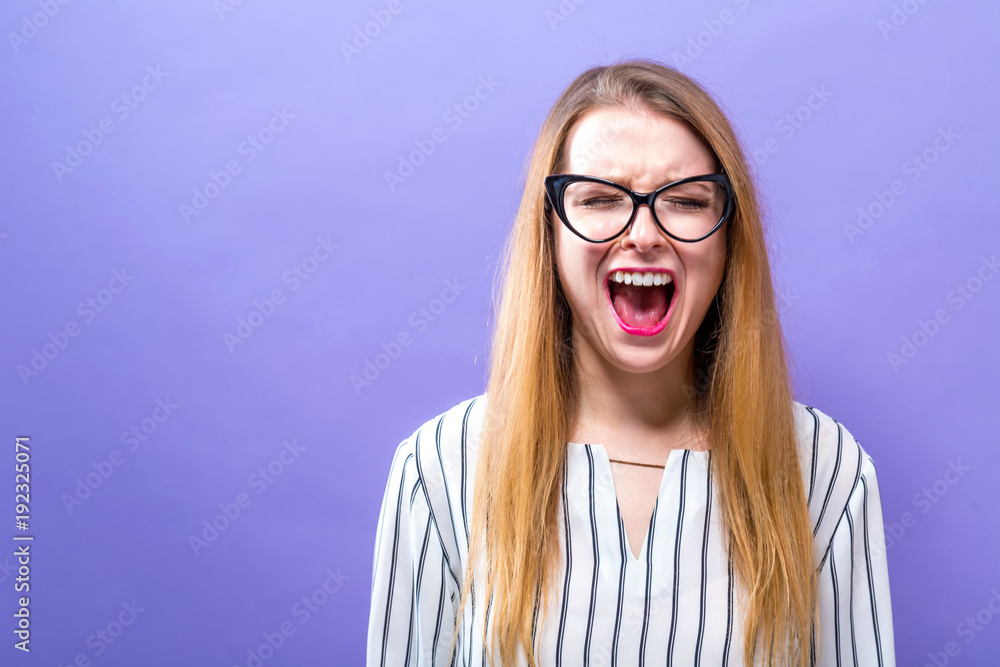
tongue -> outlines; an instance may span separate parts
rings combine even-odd
[[[627,325],[637,327],[651,327],[661,320],[666,313],[668,305],[667,298],[667,288],[663,286],[649,286],[651,287],[618,284],[616,288],[612,299],[614,308],[620,319]]]

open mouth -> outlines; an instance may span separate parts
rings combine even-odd
[[[667,324],[675,291],[675,282],[671,273],[663,270],[618,270],[610,273],[606,280],[606,291],[609,305],[622,329],[631,334],[649,336],[660,332]]]

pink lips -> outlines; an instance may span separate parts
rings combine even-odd
[[[628,334],[643,336],[653,336],[662,331],[668,324],[677,299],[678,290],[676,276],[673,271],[653,268],[631,267],[620,267],[609,271],[604,280],[604,291],[609,308],[619,326]],[[649,327],[634,327],[623,322],[618,315],[611,300],[608,282],[616,271],[644,273],[650,271],[667,274],[672,278],[674,287],[671,301],[663,318],[656,325]]]

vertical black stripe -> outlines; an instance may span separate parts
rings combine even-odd
[[[461,484],[459,491],[461,496],[462,512],[462,524],[465,528],[465,535],[466,553],[469,553],[469,520],[465,502],[466,496],[467,473],[466,452],[468,445],[467,439],[469,420],[469,414],[479,397],[477,395],[469,404],[462,419],[462,441],[459,454],[462,471]],[[475,612],[476,606],[475,595],[470,588],[469,592],[472,599],[472,618],[475,619]],[[456,657],[460,652],[462,656],[462,663],[465,664],[465,648],[460,649],[456,646]],[[444,463],[442,460],[441,471],[441,477],[444,478]],[[440,456],[441,448],[438,444],[438,456]],[[458,627],[462,627],[460,618]],[[447,491],[447,484],[444,489]]]
[[[691,451],[690,449],[686,449],[683,454],[679,498],[679,508],[676,527],[673,572],[673,587],[671,619],[667,651],[667,667],[673,667],[673,654],[678,622],[678,604],[680,580],[682,531],[686,497],[686,485],[687,467]]]
[[[453,510],[453,506],[450,496],[450,492],[441,449],[441,436],[444,420],[444,414],[438,418],[435,433],[435,442],[437,455],[441,473],[442,486],[444,487],[449,520],[451,524],[452,533],[457,544],[458,534],[455,524],[455,519]]]
[[[837,480],[842,457],[843,443],[843,430],[839,422],[835,421],[838,431],[838,439],[836,463],[833,471],[828,489],[815,527],[813,531],[815,537],[821,524],[835,485]]]
[[[541,603],[542,590],[541,589],[541,579],[539,579],[536,584],[535,598],[533,606],[532,625],[532,634],[531,638],[533,647],[537,648],[537,624],[539,608]]]
[[[729,553],[727,558],[728,562],[727,568],[728,576],[727,611],[727,621],[722,667],[727,667],[730,648],[733,635],[732,629],[733,613],[733,570],[731,553]]]
[[[431,534],[432,526],[429,514],[425,531],[418,562],[416,583],[411,593],[411,608],[406,660],[405,664],[409,665],[412,649],[412,642],[416,639],[414,635],[416,620],[416,611],[419,607],[421,596],[421,588],[425,562]],[[416,495],[417,487],[422,487],[422,480],[418,479],[414,491],[411,495],[410,509],[412,514],[412,502]],[[419,656],[417,660],[419,663]]]
[[[405,659],[403,663],[404,667],[410,665],[410,657],[412,653],[415,638],[414,633],[416,618],[415,612],[417,603],[416,591],[414,587],[410,587],[410,609],[408,625],[408,630]]]
[[[385,665],[391,616],[398,553],[402,503],[404,494],[406,474],[406,466],[412,455],[407,455],[403,462],[400,477],[400,487],[398,491],[395,513],[395,521],[392,552],[388,581],[386,612],[383,627],[381,658],[380,664],[384,667]]]
[[[870,552],[870,539],[868,525],[868,491],[867,480],[862,475],[861,480],[863,487],[863,535],[866,566],[872,611],[874,633],[879,667],[883,666],[883,654],[881,646],[874,582],[873,577],[871,553]]]
[[[467,544],[470,536],[467,512],[467,441],[468,425],[470,414],[479,397],[472,399],[464,414],[462,425],[460,454],[461,458],[461,482],[460,489],[463,523],[465,530],[466,540]]]
[[[805,406],[813,417],[814,421],[814,426],[812,446],[812,457],[810,483],[807,504],[811,504],[812,497],[815,484],[817,470],[818,442],[820,423],[818,415],[814,412],[812,407]]]
[[[598,534],[597,530],[595,500],[595,477],[593,456],[589,444],[584,446],[588,461],[589,483],[589,501],[593,555],[594,561],[590,597],[590,602],[584,646],[584,666],[589,667],[590,657],[590,649],[595,611],[600,560]]]
[[[628,551],[629,548],[627,543],[622,519],[618,507],[616,498],[616,508],[619,533],[619,543],[621,555],[621,562],[618,589],[617,605],[612,645],[612,652],[611,667],[617,667],[617,661],[618,645],[620,634],[622,619],[625,582],[626,578],[626,567],[629,556]]]
[[[834,640],[836,661],[836,665],[841,665],[840,625],[839,612],[839,595],[838,582],[835,563],[835,550],[831,548],[830,561],[831,582],[833,593]]]
[[[645,663],[645,652],[647,632],[649,628],[651,597],[652,567],[653,563],[652,558],[655,521],[658,508],[658,502],[659,498],[657,498],[647,532],[647,550],[645,584],[645,594],[643,618],[640,643],[639,667],[643,667]]]
[[[486,611],[484,618],[484,638],[481,665],[488,665],[487,652],[485,637],[488,636],[489,628],[489,619],[493,597],[492,590],[488,599]]]
[[[858,667],[858,658],[856,640],[856,634],[853,611],[854,611],[853,588],[855,574],[854,571],[854,532],[853,521],[849,510],[846,516],[848,523],[850,542],[851,566],[850,570],[849,603],[850,625],[853,660],[854,667]]]
[[[473,406],[479,397],[475,397],[470,403],[464,414],[461,439],[460,452],[461,477],[460,484],[460,500],[467,547],[466,552],[468,554],[470,534],[468,522],[466,496],[467,498],[467,428],[469,416]],[[473,622],[472,626],[474,629],[475,617],[475,596],[474,589],[470,586],[470,599]],[[469,642],[469,657],[471,660],[471,646],[472,642]],[[462,655],[463,663],[467,660],[463,649]],[[440,458],[440,442],[438,442],[438,449]],[[442,462],[442,477],[444,476],[443,461]]]
[[[814,622],[811,627],[810,646],[810,667],[816,667],[816,662],[817,658],[816,653],[816,627]]]
[[[473,581],[470,585],[469,597],[471,610],[471,616],[470,629],[472,633],[475,633],[476,614],[475,607],[475,582],[473,578]],[[468,649],[467,656],[463,649],[463,664],[466,664],[472,660],[472,651],[475,639],[470,637],[466,645],[462,647]]]
[[[813,418],[814,422],[812,445],[811,467],[810,480],[807,502],[807,506],[811,507],[812,500],[817,470],[818,452],[818,441],[820,422],[818,416],[810,406],[805,406]],[[810,644],[810,667],[816,667],[817,658],[816,643],[816,627],[815,618],[811,621]],[[814,538],[816,533],[814,528]]]
[[[472,633],[475,633],[476,616],[475,603],[475,581],[473,576],[473,580],[470,585],[469,595],[470,607],[471,611],[469,628]],[[467,643],[463,643],[463,665],[471,661],[472,651],[475,639],[471,636]],[[471,562],[466,567],[472,567]],[[469,649],[466,655],[465,648]]]
[[[440,587],[436,620],[431,649],[431,662],[433,665],[436,661],[442,625],[445,595],[446,591],[446,576],[444,559],[441,560]],[[460,625],[460,621],[456,621],[456,633]]]
[[[567,484],[568,472],[568,456],[564,467],[562,485],[562,493],[565,528],[565,558],[566,562],[564,580],[562,605],[558,630],[556,653],[556,667],[560,667],[562,663],[562,651],[567,613],[572,565],[572,548],[570,518],[568,510]]]
[[[694,667],[700,667],[701,655],[705,631],[705,626],[707,611],[707,587],[708,553],[710,534],[710,524],[712,505],[712,479],[711,466],[712,454],[710,450],[708,457],[707,472],[707,486],[705,520],[703,535],[701,570],[701,590],[699,612],[699,627],[696,642]]]
[[[419,599],[426,556],[430,539],[432,526],[428,515],[428,518],[419,558],[417,576],[415,590],[416,588],[416,594]]]

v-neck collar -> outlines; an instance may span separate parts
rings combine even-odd
[[[649,548],[650,536],[653,532],[660,501],[664,494],[664,489],[670,479],[676,476],[675,472],[682,464],[685,454],[707,459],[711,450],[695,450],[684,448],[677,448],[670,450],[662,474],[653,511],[646,529],[642,545],[638,555],[633,554],[630,540],[621,515],[610,458],[603,444],[568,442],[570,448],[576,448],[584,452],[589,451],[595,463],[595,475],[602,476],[606,475],[610,482],[617,520],[624,539],[626,556],[630,565],[638,565],[645,561]]]

